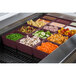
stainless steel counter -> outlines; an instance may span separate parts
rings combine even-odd
[[[0,14],[0,18],[1,20],[2,17],[2,21],[0,20],[0,30],[1,29],[17,21],[29,16],[33,14],[34,13],[20,13],[12,14],[13,16],[11,18],[11,16],[5,19],[3,17],[4,16],[8,14],[8,13],[2,13]],[[12,13],[9,14],[10,16],[11,14]],[[4,19],[4,20],[3,21],[3,19]]]

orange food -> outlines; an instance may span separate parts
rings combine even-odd
[[[52,35],[46,39],[49,41],[51,41],[56,43],[61,44],[68,40],[68,36],[64,36],[61,34],[56,34]]]
[[[44,21],[45,23],[49,23],[52,22],[47,20],[41,19],[37,19],[40,21]]]
[[[58,49],[58,45],[54,44],[50,42],[44,42],[40,45],[42,46],[37,46],[36,49],[44,52],[49,54],[55,50],[57,47]]]

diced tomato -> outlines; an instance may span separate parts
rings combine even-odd
[[[68,31],[69,29],[70,28],[65,29]]]
[[[67,29],[64,29],[64,33],[66,30]]]

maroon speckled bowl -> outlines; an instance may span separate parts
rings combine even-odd
[[[26,45],[19,43],[20,41],[19,39],[17,42],[17,49],[21,51],[30,55],[33,55],[33,47],[30,47]],[[31,37],[34,35],[30,34],[28,36]],[[24,37],[25,39],[26,37],[26,36]],[[41,38],[40,40],[42,40]]]
[[[42,51],[36,49],[36,47],[41,45],[42,42],[49,42],[51,41],[49,41],[46,39],[44,40],[38,44],[35,46],[34,45],[33,54],[34,56],[41,59],[45,58],[48,54],[49,56],[49,54]],[[60,45],[53,42],[50,43],[52,43],[57,45],[60,46]]]
[[[16,49],[17,41],[14,41],[6,38],[7,35],[14,33],[20,33],[15,30],[13,31],[12,31],[2,36],[2,38],[3,44],[13,48]],[[20,34],[22,34],[21,32]]]
[[[22,44],[18,42],[17,44],[17,48],[18,50],[28,54],[31,55],[32,55],[33,52],[32,51],[33,48]]]

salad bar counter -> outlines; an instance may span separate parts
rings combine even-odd
[[[1,30],[2,33],[0,33],[0,47],[1,51],[0,52],[1,52],[0,59],[2,64],[2,61],[6,63],[11,63],[9,62],[16,63],[40,63],[38,62],[43,63],[58,63],[63,62],[71,55],[72,55],[73,52],[75,52],[76,44],[76,22],[74,21],[65,19],[50,15],[51,14],[43,13],[37,13],[39,14],[35,14],[29,17],[30,18],[25,18],[19,21],[14,24],[12,24],[12,25],[16,26],[10,29],[9,27],[9,30],[3,31],[4,29]]]

